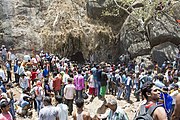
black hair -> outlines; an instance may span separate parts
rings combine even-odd
[[[178,76],[174,76],[173,79],[173,80],[177,80],[178,82]]]
[[[77,99],[75,102],[77,107],[79,108],[83,107],[84,103],[84,100],[82,99]]]
[[[2,109],[9,105],[8,101],[6,99],[2,99],[0,103],[0,105],[1,109]]]
[[[68,82],[71,83],[72,83],[72,78],[68,78]]]
[[[159,81],[163,81],[164,80],[164,76],[163,75],[159,75],[158,77]]]
[[[78,69],[78,74],[81,74],[82,70],[81,72],[81,69]]]
[[[44,80],[45,85],[47,82],[48,84],[48,79],[46,77]]]
[[[6,86],[10,88],[13,86],[9,83],[7,83]]]
[[[57,72],[54,72],[53,75],[56,76],[57,76]]]
[[[25,101],[27,101],[29,97],[28,96],[24,96],[23,99]]]
[[[45,96],[45,97],[43,101],[49,104],[51,104],[51,98],[49,96]]]
[[[58,100],[58,103],[62,103],[63,102],[63,98],[59,95],[56,95],[55,98],[57,102]]]
[[[153,82],[149,81],[148,81],[142,86],[141,91],[143,96],[147,99],[148,99],[148,97],[146,93],[149,92],[147,93],[151,93],[152,88],[154,84]]]

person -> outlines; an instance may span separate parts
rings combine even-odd
[[[93,72],[91,70],[90,73],[91,74],[88,79],[89,85],[89,94],[93,96],[91,97],[90,101],[92,101],[94,99],[95,95],[95,81],[93,76]]]
[[[64,91],[65,104],[69,107],[69,114],[72,115],[73,107],[73,101],[75,94],[75,87],[73,83],[72,85],[72,81],[73,79],[72,78],[68,78],[68,84],[65,86]]]
[[[165,84],[163,83],[164,77],[161,73],[160,75],[159,73],[158,78],[154,83],[157,87],[161,88],[165,87]]]
[[[50,98],[51,94],[51,90],[49,85],[48,80],[46,77],[44,80],[44,88],[45,96],[49,96]]]
[[[3,68],[2,70],[2,68],[1,64],[0,67],[0,77],[1,77],[4,82],[6,78]]]
[[[6,64],[7,76],[7,82],[9,82],[9,80],[12,81],[11,74],[11,64],[9,60],[7,60]]]
[[[22,116],[20,117],[32,116],[32,111],[30,111],[30,102],[28,101],[30,101],[28,96],[24,96],[22,101],[21,102],[20,106],[17,106],[17,111],[16,111],[18,115]]]
[[[174,111],[171,117],[171,120],[179,120],[180,118],[180,109],[179,111],[180,105],[180,95],[179,93],[176,97],[176,101]]]
[[[111,109],[110,110],[110,111],[107,117],[107,120],[129,120],[129,119],[126,113],[117,105],[117,101],[114,99],[109,99],[106,104],[106,107]]]
[[[19,84],[22,89],[25,90],[29,87],[29,82],[28,77],[24,74],[22,74],[19,80]]]
[[[103,101],[104,99],[105,101],[105,96],[106,90],[107,80],[108,80],[105,68],[103,68],[103,71],[101,73],[100,86],[100,95]]]
[[[14,94],[11,88],[12,87],[10,83],[7,83],[6,86],[6,92],[7,96],[10,100],[10,112],[13,118],[15,119],[16,115],[15,117],[14,103],[14,97],[13,99]]]
[[[19,69],[18,60],[16,60],[14,65],[13,70],[15,78],[15,82],[18,83],[19,83],[19,76],[18,71]]]
[[[84,78],[81,74],[81,70],[79,68],[78,70],[78,74],[74,76],[74,83],[76,91],[76,99],[81,98],[82,98],[82,92],[85,86],[84,85]]]
[[[36,104],[37,106],[37,111],[39,115],[39,112],[42,106],[42,102],[44,95],[44,93],[41,82],[39,81],[37,81],[36,86],[35,85],[33,92],[34,90]]]
[[[146,82],[142,87],[141,90],[142,94],[146,100],[146,102],[141,105],[142,107],[142,105],[145,106],[146,110],[147,110],[156,105],[160,97],[160,89],[154,85],[155,84],[150,81]],[[168,120],[166,111],[165,110],[162,106],[157,106],[151,116],[153,119],[154,120]]]
[[[47,66],[44,66],[43,72],[43,76],[44,78],[48,76],[49,74],[49,70],[48,72]]]
[[[34,82],[37,82],[35,80],[37,77],[38,72],[36,71],[36,67],[33,67],[32,72],[31,70],[31,75],[32,87],[34,84]]]
[[[45,107],[41,109],[39,113],[39,120],[59,120],[58,113],[58,109],[57,111],[56,107],[52,106],[51,99],[50,97],[46,96],[43,100],[44,106]]]
[[[1,51],[2,57],[1,55],[3,62],[5,62],[7,58],[6,57],[7,53],[5,45],[2,45],[2,53]]]
[[[62,82],[62,77],[58,74],[56,73],[58,72],[54,72],[54,76],[55,76],[53,80],[53,88],[55,95],[60,95],[61,86]]]
[[[174,88],[170,95],[173,99],[172,104],[171,114],[172,113],[173,113],[176,101],[176,96],[178,95],[179,91],[178,92],[179,87],[176,83],[174,86]]]
[[[80,98],[81,99],[77,98],[79,99],[76,99],[75,103],[76,105],[77,111],[73,111],[72,118],[73,116],[73,120],[91,120],[90,113],[85,111],[84,112],[83,106],[84,108],[84,100]]]
[[[58,95],[55,97],[57,104],[56,108],[58,112],[58,116],[60,120],[68,120],[68,106],[65,104],[63,104],[63,98],[60,96]]]
[[[132,74],[130,73],[127,74],[127,79],[125,83],[126,87],[126,92],[125,99],[128,101],[126,102],[130,102],[130,98],[132,85]]]
[[[1,112],[0,116],[0,120],[13,120],[13,118],[10,112],[9,113],[10,108],[10,104],[6,99],[2,99],[0,102]]]

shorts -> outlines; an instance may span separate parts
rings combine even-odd
[[[100,89],[100,94],[101,96],[105,96],[106,92],[106,86],[101,86]]]
[[[90,87],[89,90],[89,94],[91,95],[95,95],[95,88]]]

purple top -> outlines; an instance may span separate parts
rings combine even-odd
[[[74,82],[75,88],[76,90],[80,90],[84,89],[84,78],[81,74],[77,74],[79,75],[74,76]]]

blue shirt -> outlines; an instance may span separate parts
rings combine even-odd
[[[5,86],[3,85],[1,85],[0,88],[2,91],[2,92],[6,93],[7,92]]]
[[[18,65],[16,63],[14,66],[14,74],[18,69]]]
[[[47,69],[44,69],[43,71],[43,75],[44,77],[48,76],[49,72]]]

